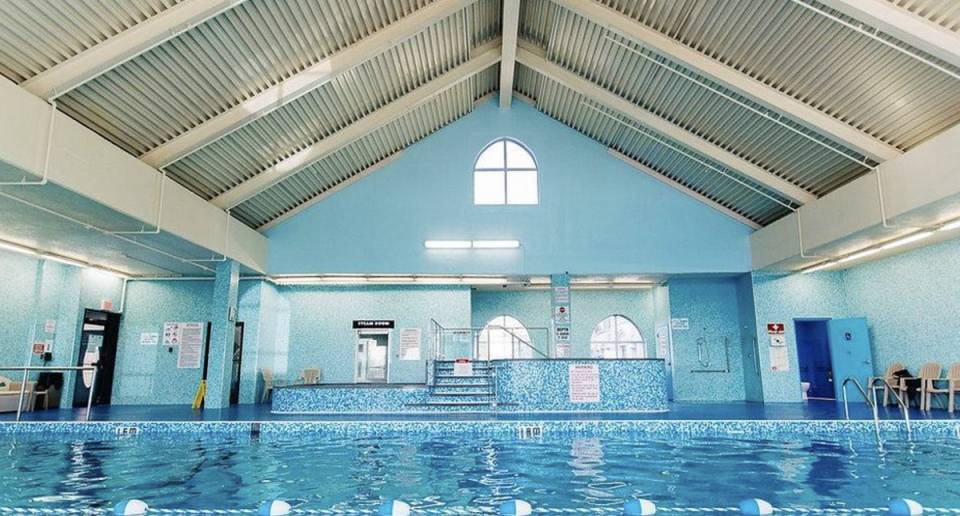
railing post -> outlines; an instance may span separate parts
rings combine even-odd
[[[25,393],[27,380],[28,376],[28,369],[24,367],[22,378],[20,391],[19,396],[18,407],[16,417],[16,422],[20,422],[23,406],[24,397]]]
[[[96,380],[98,369],[95,365],[92,370],[91,383],[90,390],[88,396],[87,410],[85,418],[86,422],[90,420],[90,415],[92,407],[92,401],[94,396],[94,392],[96,387]]]

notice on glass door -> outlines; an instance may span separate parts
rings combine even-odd
[[[769,348],[770,366],[772,371],[777,372],[786,372],[790,370],[788,348],[785,346],[771,346]]]
[[[199,322],[185,322],[179,324],[180,342],[180,346],[177,365],[178,369],[196,369],[200,367],[203,339],[203,325]]]
[[[600,402],[600,392],[599,369],[598,364],[570,364],[568,373],[569,377],[569,398],[571,403],[595,403]]]

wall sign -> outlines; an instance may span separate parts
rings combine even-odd
[[[180,346],[177,364],[178,369],[198,369],[201,364],[203,337],[203,323],[197,322],[186,322],[184,323],[179,323],[180,337]]]
[[[160,337],[159,333],[154,333],[146,332],[140,334],[140,345],[147,346],[155,346],[159,344]]]
[[[32,343],[32,353],[37,354],[42,354],[46,352],[47,348],[47,343],[42,341]]]
[[[784,334],[785,330],[785,323],[767,323],[766,325],[767,329],[767,333],[771,335],[780,335]]]
[[[570,364],[568,371],[569,398],[571,403],[596,403],[600,401],[599,365],[594,363],[592,364]]]
[[[421,328],[405,328],[400,330],[399,360],[421,360],[421,350],[422,332]]]
[[[454,377],[468,377],[473,376],[472,362],[468,359],[457,359],[454,363],[453,372]]]
[[[395,328],[395,321],[391,320],[353,320],[353,329],[391,329]]]
[[[657,346],[657,358],[665,359],[668,358],[669,326],[665,325],[657,326],[655,333]]]
[[[56,333],[57,320],[49,319],[45,321],[44,330],[45,334],[52,334]]]
[[[690,326],[688,318],[672,318],[671,321],[671,330],[689,330]]]
[[[769,347],[770,365],[772,372],[787,372],[790,370],[788,350],[787,346],[773,346]]]
[[[552,340],[554,355],[560,359],[570,354],[571,308],[570,278],[568,274],[552,274],[551,279],[551,312]]]
[[[168,347],[173,346],[177,346],[180,344],[181,336],[181,323],[175,322],[165,322],[163,326],[163,345]]]

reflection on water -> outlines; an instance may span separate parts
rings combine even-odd
[[[240,439],[142,437],[103,441],[68,441],[30,437],[0,438],[0,505],[54,508],[107,507],[124,498],[140,498],[155,506],[169,508],[253,508],[262,500],[278,498],[311,508],[373,508],[386,498],[404,499],[416,507],[494,507],[511,498],[524,498],[539,506],[571,508],[620,506],[625,498],[648,497],[665,506],[729,506],[746,497],[763,497],[778,505],[882,507],[892,495],[916,498],[928,506],[960,507],[960,441],[891,442],[880,452],[872,441],[691,439],[548,437],[535,442],[479,438],[388,438],[338,439],[305,435],[280,438]]]

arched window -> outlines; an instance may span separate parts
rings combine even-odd
[[[620,315],[613,315],[600,321],[594,329],[591,336],[591,356],[595,358],[615,359],[620,358],[645,358],[645,344],[641,333],[637,326],[627,317]]]
[[[487,360],[525,358],[533,358],[533,345],[528,331],[520,321],[513,317],[507,315],[503,315],[491,319],[480,332],[478,346],[478,360]]]
[[[474,167],[474,201],[476,205],[535,205],[539,204],[538,185],[538,171],[536,162],[531,152],[520,142],[507,138],[499,138],[486,146],[479,154]]]

